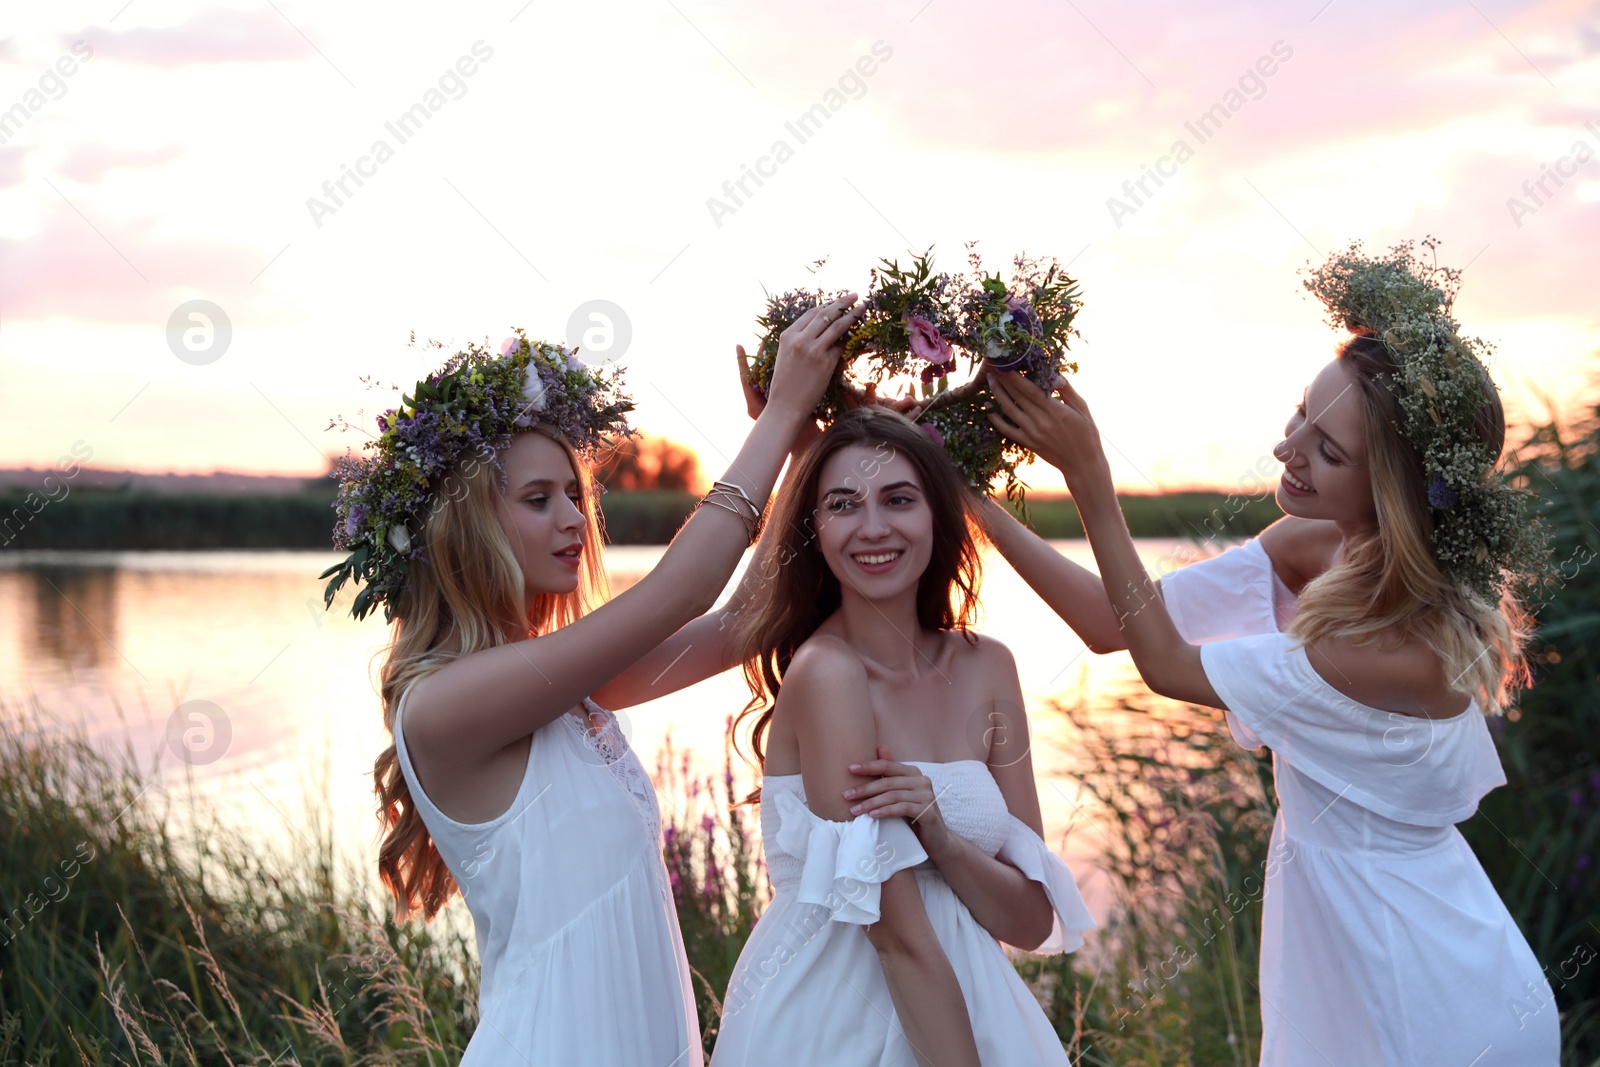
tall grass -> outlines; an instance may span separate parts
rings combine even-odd
[[[106,752],[33,707],[0,714],[0,900],[6,943],[0,956],[0,1061],[7,1063],[445,1064],[458,1060],[475,1024],[477,963],[472,940],[444,925],[395,927],[365,874],[338,870],[328,826],[315,824],[291,857],[262,851],[256,843],[214,825],[186,828],[159,802],[164,791],[128,751]],[[1240,983],[1254,960],[1254,920],[1249,912],[1218,925],[1215,910],[1255,860],[1267,820],[1252,769],[1235,754],[1208,771],[1196,761],[1213,753],[1215,723],[1196,711],[1128,717],[1145,728],[1089,729],[1083,709],[1069,709],[1093,758],[1084,779],[1122,905],[1105,936],[1080,955],[1018,964],[1079,1063],[1209,1061],[1217,1049],[1239,1053],[1213,1062],[1245,1062],[1254,1033],[1253,999]],[[751,809],[735,807],[731,751],[725,749],[722,775],[694,775],[689,757],[667,743],[655,762],[663,813],[664,855],[694,980],[706,1052],[714,1049],[723,993],[741,948],[770,896]],[[1160,963],[1185,936],[1196,946],[1195,959],[1169,980]],[[1083,971],[1083,959],[1098,957],[1099,976]]]
[[[0,708],[0,1062],[24,1064],[443,1064],[457,1059],[472,1027],[476,993],[469,945],[416,928],[396,929],[360,888],[367,880],[339,876],[328,824],[313,825],[292,858],[263,852],[257,843],[211,823],[184,830],[158,802],[163,790],[128,750],[107,753],[37,708]]]
[[[1076,955],[1019,960],[1018,969],[1040,998],[1075,1064],[1250,1064],[1257,1061],[1260,1033],[1256,979],[1260,932],[1260,904],[1274,810],[1268,762],[1233,745],[1221,713],[1139,695],[1113,709],[1058,704],[1054,707],[1073,724],[1080,792],[1071,796],[1075,832],[1099,853],[1095,864],[1108,880],[1114,901],[1106,923]]]
[[[655,781],[662,808],[664,858],[693,977],[705,1053],[709,1061],[718,1030],[723,996],[743,946],[770,898],[758,828],[749,825],[756,817],[754,808],[739,806],[734,793],[732,734],[733,720],[730,715],[725,735],[721,781],[709,774],[696,776],[691,771],[691,752],[676,752],[669,736],[657,756]]]
[[[1537,956],[1555,995],[1555,1008],[1562,1013],[1563,1064],[1600,1065],[1600,757],[1595,749],[1600,740],[1600,409],[1599,405],[1567,428],[1552,422],[1537,429],[1520,452],[1519,474],[1542,501],[1541,513],[1551,529],[1556,574],[1531,598],[1539,626],[1530,650],[1535,682],[1512,712],[1490,723],[1509,784],[1485,797],[1476,817],[1461,827]]]

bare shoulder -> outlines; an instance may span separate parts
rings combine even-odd
[[[858,653],[841,637],[829,634],[815,634],[798,648],[784,673],[774,715],[792,721],[797,711],[806,715],[828,717],[849,713],[854,702],[843,698],[850,694],[864,694],[867,681],[866,668]]]
[[[1448,718],[1463,712],[1471,701],[1468,695],[1452,687],[1437,653],[1420,639],[1356,639],[1339,637],[1322,639],[1305,648],[1313,669],[1332,687],[1353,700],[1374,709],[1423,718]]]
[[[1342,536],[1334,522],[1286,516],[1275,522],[1260,534],[1258,538],[1279,576],[1293,593],[1298,594],[1304,586],[1328,569],[1341,543]]]
[[[865,667],[859,655],[844,638],[834,634],[818,633],[805,640],[796,651],[783,677],[784,688],[795,682],[814,684],[827,681],[842,673],[854,677],[865,678]]]
[[[951,649],[951,662],[959,670],[961,675],[974,680],[979,688],[971,697],[986,703],[1003,703],[1009,706],[1019,705],[1021,697],[1019,676],[1014,655],[1006,644],[991,636],[974,631],[947,633]]]
[[[976,631],[951,631],[948,636],[956,655],[964,662],[985,666],[989,666],[1015,672],[1015,658],[1008,646],[998,639],[987,634]]]

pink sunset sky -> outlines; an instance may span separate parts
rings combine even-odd
[[[96,466],[315,475],[362,434],[325,430],[336,415],[366,424],[397,397],[360,379],[410,385],[438,356],[407,338],[499,342],[513,326],[560,341],[579,307],[603,299],[626,313],[632,337],[624,354],[640,427],[695,447],[714,476],[747,428],[731,352],[753,342],[764,291],[811,285],[864,287],[873,262],[933,246],[943,267],[961,267],[963,242],[976,239],[993,269],[1021,251],[1068,261],[1084,292],[1078,385],[1095,408],[1125,489],[1255,483],[1285,418],[1336,340],[1296,273],[1357,237],[1374,247],[1435,234],[1443,261],[1468,268],[1457,311],[1466,328],[1497,345],[1496,373],[1514,415],[1543,414],[1541,395],[1574,402],[1593,381],[1600,330],[1593,299],[1600,225],[1600,4],[1575,2],[1310,0],[1289,3],[907,2],[821,5],[654,0],[589,6],[542,0],[402,7],[277,0],[233,6],[111,0],[99,5],[24,5],[9,12],[0,61],[0,465],[48,466],[86,446]],[[209,300],[228,317],[227,346],[180,358],[184,304]]]

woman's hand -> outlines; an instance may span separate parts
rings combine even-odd
[[[1057,380],[1053,391],[1062,399],[1056,399],[1016,372],[991,372],[989,379],[991,390],[1004,415],[990,412],[989,421],[1002,433],[1033,451],[1063,472],[1070,481],[1074,475],[1104,460],[1098,430],[1084,400],[1063,377]]]
[[[767,399],[751,384],[747,354],[741,344],[736,349],[740,378],[747,405],[747,412],[752,419],[758,418],[767,405]],[[821,431],[815,419],[807,417],[803,419],[788,452],[792,456],[799,456],[820,436]]]
[[[802,420],[809,416],[830,380],[843,354],[842,338],[862,312],[854,306],[857,294],[849,293],[830,302],[807,310],[781,334],[765,409]]]
[[[948,840],[949,830],[942,817],[931,780],[914,766],[893,761],[890,751],[886,746],[877,746],[878,759],[861,764],[851,764],[849,771],[862,776],[877,776],[870,783],[844,791],[843,796],[852,803],[852,815],[869,814],[874,818],[905,817],[930,857],[936,856]]]

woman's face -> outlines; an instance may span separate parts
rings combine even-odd
[[[842,585],[870,600],[888,599],[915,590],[931,557],[933,516],[915,465],[883,443],[874,446],[850,445],[830,455],[820,471],[815,516],[818,544],[827,564]]]
[[[1307,519],[1324,519],[1356,524],[1376,522],[1376,514],[1365,451],[1361,394],[1352,372],[1340,360],[1333,360],[1315,377],[1285,428],[1285,436],[1273,452],[1286,468],[1274,496],[1285,513]]]
[[[518,433],[500,458],[506,473],[506,489],[497,515],[524,576],[525,593],[530,603],[536,594],[568,594],[578,587],[580,560],[586,547],[587,523],[581,507],[581,484],[565,449],[541,432]]]

